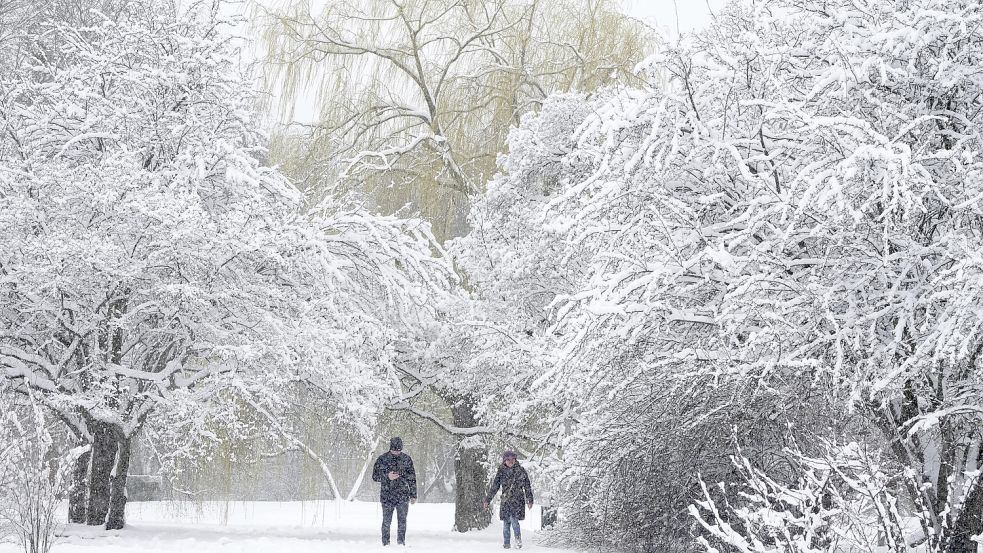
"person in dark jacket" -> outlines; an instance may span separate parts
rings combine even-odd
[[[377,458],[373,470],[373,480],[381,483],[380,498],[383,513],[382,530],[382,542],[384,546],[390,544],[390,535],[393,511],[397,513],[397,544],[405,546],[406,525],[409,503],[416,503],[417,489],[415,470],[411,457],[402,452],[403,445],[400,437],[393,437],[390,442],[390,450]]]
[[[516,453],[507,450],[503,455],[503,463],[498,469],[483,504],[486,509],[500,488],[502,492],[500,510],[500,518],[503,522],[503,548],[510,549],[510,529],[514,532],[516,547],[521,549],[522,545],[519,521],[524,520],[526,504],[531,509],[533,505],[533,494],[530,481],[526,470],[518,463]]]

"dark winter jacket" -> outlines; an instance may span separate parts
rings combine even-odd
[[[525,504],[533,502],[533,494],[528,474],[517,461],[511,468],[503,463],[499,467],[485,500],[490,503],[500,487],[502,491],[501,505],[499,511],[501,520],[506,520],[509,516],[514,516],[519,520],[524,520],[525,510]]]
[[[389,504],[397,504],[417,497],[417,488],[415,471],[412,459],[405,452],[395,456],[391,452],[387,452],[378,457],[373,468],[373,480],[381,483],[380,501]],[[388,477],[388,473],[392,471],[399,473],[399,478],[391,481]]]

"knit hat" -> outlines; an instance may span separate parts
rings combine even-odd
[[[402,450],[403,446],[402,441],[400,437],[393,437],[390,441],[390,450]]]
[[[502,455],[503,461],[511,458],[512,459],[517,459],[517,455],[514,451],[510,450],[506,450]]]

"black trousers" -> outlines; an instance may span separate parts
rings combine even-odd
[[[396,510],[397,520],[397,543],[401,544],[405,543],[406,527],[406,523],[409,505],[408,500],[404,500],[394,503],[382,502],[383,521],[382,522],[382,544],[387,546],[390,542],[390,536],[393,511]]]

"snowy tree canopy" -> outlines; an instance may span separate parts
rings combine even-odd
[[[556,360],[532,388],[559,405],[557,428],[580,428],[570,435],[571,445],[602,442],[614,465],[629,461],[645,443],[676,440],[694,425],[726,437],[735,402],[758,412],[734,419],[741,435],[767,427],[769,420],[802,422],[837,404],[879,431],[902,465],[920,473],[925,483],[908,491],[932,513],[925,531],[934,547],[967,537],[965,524],[978,527],[976,470],[980,462],[980,262],[981,246],[980,81],[977,75],[983,39],[977,24],[983,13],[975,2],[827,2],[820,6],[790,1],[734,2],[707,32],[649,62],[648,70],[669,76],[668,86],[618,90],[584,99],[555,98],[513,134],[504,168],[476,209],[467,263],[493,304],[518,301],[543,317],[542,340],[555,341]],[[722,395],[705,404],[683,400],[715,393]],[[652,433],[618,430],[619,425],[651,427]]]
[[[115,440],[127,442],[155,410],[173,408],[183,400],[205,401],[219,389],[236,389],[268,403],[290,382],[304,378],[320,387],[360,421],[390,393],[385,379],[387,347],[403,326],[429,316],[453,278],[424,222],[375,217],[357,209],[325,205],[311,213],[301,211],[301,195],[279,172],[261,165],[263,138],[255,129],[253,87],[217,5],[197,3],[179,9],[132,2],[122,14],[84,27],[55,22],[31,45],[37,53],[3,75],[0,105],[0,196],[5,204],[0,213],[0,314],[0,366],[5,377],[34,392],[87,442],[104,430]]]

